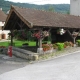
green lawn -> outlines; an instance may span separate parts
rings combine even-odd
[[[28,46],[35,46],[36,44],[36,42],[32,41],[21,41],[15,40],[14,41],[13,40],[14,46],[19,47],[23,46],[22,45],[22,44],[27,43],[30,45]],[[0,46],[4,46],[8,47],[10,45],[10,41],[5,41],[7,42],[0,42]]]

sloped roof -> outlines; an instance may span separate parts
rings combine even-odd
[[[0,12],[0,21],[5,21],[7,16],[1,9]]]
[[[13,29],[17,27],[18,26],[16,22],[17,21],[19,21],[18,18],[24,22],[27,26],[27,27],[31,28],[36,26],[37,27],[57,27],[72,28],[80,28],[80,17],[79,16],[75,16],[67,14],[63,14],[54,12],[45,11],[33,9],[19,7],[13,6],[11,6],[11,9],[6,21],[6,23],[4,29],[9,29],[9,30],[13,28]],[[11,27],[14,25],[15,25],[15,27]]]

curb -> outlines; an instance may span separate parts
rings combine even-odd
[[[30,64],[43,62],[53,60],[59,58],[70,55],[80,52],[80,50],[78,51],[72,52],[68,52],[68,53],[57,56],[54,56],[50,58],[41,60],[33,61],[30,62]]]

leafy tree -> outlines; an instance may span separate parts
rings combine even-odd
[[[67,11],[67,14],[70,14],[70,11]]]
[[[54,12],[54,10],[53,6],[49,6],[49,11]]]

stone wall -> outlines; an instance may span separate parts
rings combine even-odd
[[[19,48],[13,47],[12,50],[12,54],[18,57],[30,60],[37,60],[38,58],[38,54],[31,51],[26,50]]]

